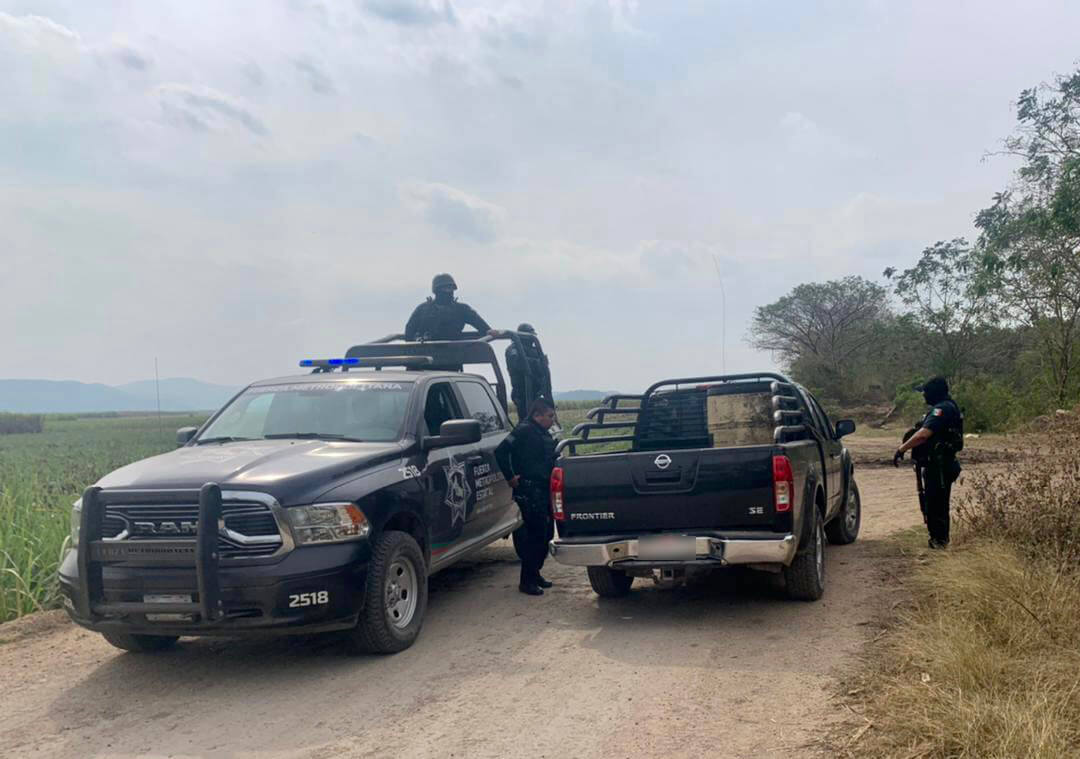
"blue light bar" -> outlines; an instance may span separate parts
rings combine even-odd
[[[304,359],[299,362],[299,367],[328,367],[351,366],[358,365],[361,359],[353,357],[353,358],[308,359]]]

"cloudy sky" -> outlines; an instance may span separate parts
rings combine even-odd
[[[1011,167],[1005,159],[982,160],[1011,129],[1018,90],[1073,68],[1080,57],[1080,5],[1074,3],[718,2],[379,0],[0,1],[0,375],[119,383],[160,373],[234,384],[289,371],[300,357],[339,354],[349,345],[399,330],[437,271],[453,272],[462,297],[499,328],[534,322],[552,359],[556,388],[638,389],[657,377],[720,370],[722,343],[728,371],[768,367],[772,361],[744,344],[749,314],[801,282],[859,274],[877,279],[886,265],[908,266],[928,243],[970,232],[972,216],[1005,183]],[[714,257],[719,261],[727,303],[724,315]]]

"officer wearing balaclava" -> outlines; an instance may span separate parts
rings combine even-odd
[[[894,465],[898,466],[907,450],[913,450],[913,455],[925,488],[925,514],[929,537],[929,546],[933,549],[944,548],[948,545],[950,528],[949,505],[952,485],[962,471],[955,456],[963,447],[963,416],[955,401],[950,396],[946,379],[939,376],[930,379],[920,388],[930,409],[913,434],[899,446],[894,456]]]
[[[465,325],[473,326],[480,333],[494,334],[494,332],[475,310],[455,298],[456,284],[452,276],[443,272],[434,277],[432,283],[433,295],[415,309],[408,321],[405,330],[406,341],[427,340],[460,340]]]

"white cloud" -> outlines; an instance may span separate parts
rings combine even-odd
[[[294,356],[397,330],[437,270],[453,271],[467,299],[495,324],[537,323],[553,353],[559,385],[640,386],[659,371],[713,370],[717,295],[714,255],[720,257],[732,340],[746,316],[800,282],[855,273],[876,278],[885,265],[902,265],[933,240],[969,233],[972,212],[1003,184],[1009,165],[980,160],[1013,126],[1009,103],[1020,89],[1073,66],[1080,9],[1037,0],[1034,7],[1001,5],[973,17],[965,8],[892,4],[803,5],[638,3],[615,0],[289,0],[285,2],[164,0],[157,3],[59,3],[56,18],[0,13],[0,154],[8,191],[0,190],[0,268],[11,286],[0,307],[1,377],[36,372],[57,352],[78,354],[55,374],[114,381],[143,378],[140,362],[155,351],[165,366],[204,365],[207,379],[236,382],[288,368]],[[764,358],[730,344],[728,368],[752,368]],[[75,308],[89,288],[99,304],[90,322]]]
[[[426,27],[444,24],[457,24],[457,18],[453,4],[448,0],[362,0],[362,6],[369,12],[385,21],[404,26]]]
[[[823,128],[816,122],[801,112],[788,111],[781,118],[779,124],[788,150],[799,156],[814,159],[863,158],[867,154],[864,149]]]
[[[201,131],[226,129],[240,126],[256,136],[266,136],[269,132],[267,126],[247,107],[234,98],[206,87],[194,87],[176,83],[161,85],[158,89],[162,114],[169,124]]]
[[[336,93],[336,87],[331,77],[325,72],[321,66],[309,58],[305,57],[294,60],[293,63],[296,69],[313,92],[324,95]]]
[[[70,29],[46,17],[31,15],[16,17],[0,11],[0,31],[16,42],[30,48],[47,48],[56,44],[69,49],[80,45],[80,36]]]
[[[479,243],[491,243],[497,236],[504,211],[500,207],[451,186],[435,183],[412,182],[402,186],[403,195],[414,211],[432,226],[442,231],[451,238]]]

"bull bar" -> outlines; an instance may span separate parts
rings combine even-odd
[[[107,505],[190,502],[196,494],[194,490],[106,490],[93,485],[84,491],[80,521],[80,538],[77,550],[78,592],[72,602],[78,614],[84,620],[95,622],[120,615],[153,613],[198,614],[203,623],[213,623],[222,616],[221,587],[219,577],[218,529],[197,529],[196,540],[104,541],[102,530],[104,510]],[[106,564],[136,561],[145,566],[177,566],[193,559],[196,570],[198,601],[184,603],[106,602],[102,569]],[[197,490],[199,526],[220,525],[222,517],[222,490],[216,483],[207,483]]]

